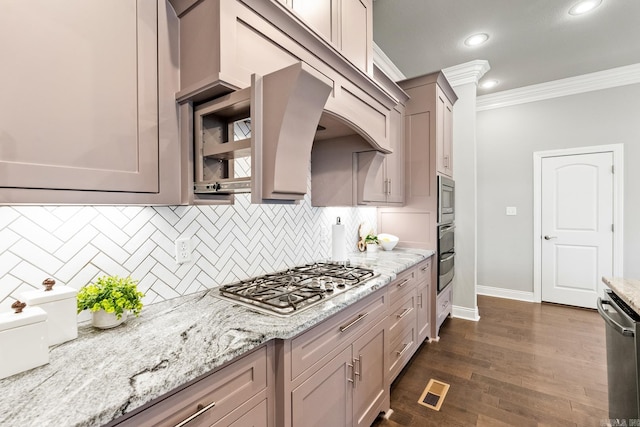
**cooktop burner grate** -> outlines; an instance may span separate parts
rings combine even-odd
[[[288,269],[278,272],[240,281],[220,287],[219,291],[221,296],[234,301],[243,303],[281,315],[288,315],[300,311],[324,300],[363,283],[375,276],[375,271],[361,267],[329,263],[314,263]]]

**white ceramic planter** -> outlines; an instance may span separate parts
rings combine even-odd
[[[371,253],[379,251],[378,250],[378,245],[374,243],[367,243],[366,245],[366,249],[367,253]]]
[[[92,326],[101,329],[109,329],[120,325],[126,320],[127,316],[126,310],[118,320],[115,313],[108,313],[103,310],[100,310],[92,313]]]

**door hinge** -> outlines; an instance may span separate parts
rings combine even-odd
[[[613,164],[611,167],[611,173],[614,174],[615,172],[615,168]]]
[[[615,231],[614,228],[614,224],[611,224],[611,231],[614,232]]]

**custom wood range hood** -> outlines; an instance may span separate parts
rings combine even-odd
[[[391,116],[402,97],[385,90],[373,77],[372,54],[360,62],[351,59],[315,31],[286,4],[277,0],[170,0],[180,21],[180,90],[176,96],[180,109],[182,147],[194,147],[195,162],[185,169],[183,182],[195,181],[195,187],[183,183],[183,203],[233,203],[233,193],[251,191],[253,203],[286,203],[301,200],[306,192],[313,141],[339,138],[350,135],[360,138],[359,151],[373,150],[391,154]],[[251,157],[251,180],[234,176],[234,162],[249,153]],[[239,120],[251,125],[251,137],[234,138],[234,129]],[[369,38],[362,51],[367,53],[372,42]],[[205,121],[210,125],[203,133],[201,128]],[[351,158],[352,150],[344,153]]]

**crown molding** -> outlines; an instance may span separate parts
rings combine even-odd
[[[442,70],[446,77],[452,87],[460,86],[460,85],[472,83],[477,85],[482,76],[490,69],[490,65],[488,61],[484,60],[476,60],[446,68]]]
[[[385,53],[381,49],[374,41],[373,46],[373,58],[374,64],[388,76],[392,81],[397,82],[406,79],[406,76],[400,70]]]
[[[481,96],[477,97],[476,111],[482,111],[560,97],[632,84],[640,83],[640,63],[602,71],[548,82],[524,87]]]

